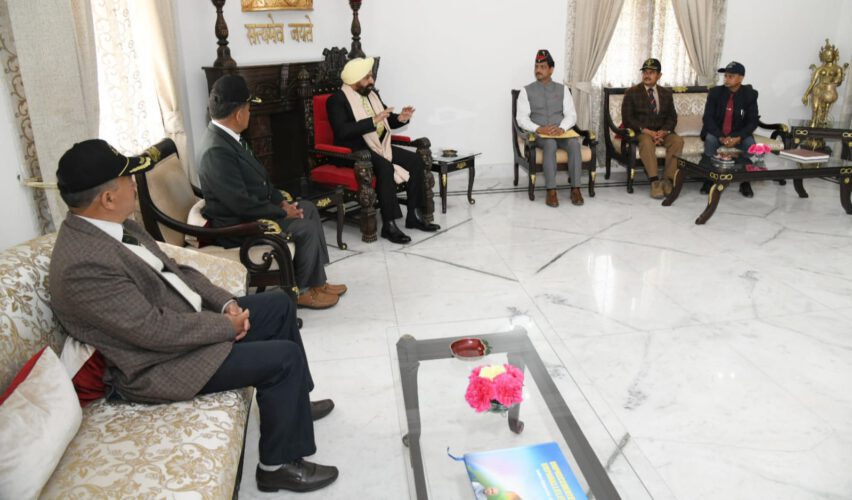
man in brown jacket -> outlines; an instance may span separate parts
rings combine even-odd
[[[661,72],[661,65],[658,59],[648,58],[642,66],[642,82],[628,89],[625,93],[622,105],[622,118],[624,127],[634,130],[637,134],[640,157],[651,185],[650,194],[651,198],[661,198],[671,192],[673,179],[676,168],[676,156],[683,151],[683,139],[674,132],[677,121],[677,113],[675,109],[671,90],[657,85]],[[658,146],[664,147],[666,151],[664,176],[662,180],[659,179],[656,152]]]
[[[89,140],[76,144],[60,158],[57,179],[60,192],[70,211],[59,231],[50,263],[51,306],[67,334],[98,349],[108,365],[104,377],[112,397],[141,402],[160,403],[190,399],[199,394],[255,386],[260,414],[260,461],[256,474],[259,489],[309,491],[331,484],[337,477],[338,469],[302,460],[316,451],[312,420],[327,415],[334,406],[330,399],[311,404],[309,397],[313,384],[300,334],[296,325],[295,306],[285,294],[277,292],[234,298],[191,267],[180,266],[161,251],[154,240],[128,216],[135,210],[136,189],[132,175],[152,168],[149,157],[125,157],[102,140]]]

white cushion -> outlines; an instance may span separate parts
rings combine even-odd
[[[703,126],[703,117],[700,115],[685,115],[683,116],[678,116],[678,120],[674,131],[681,137],[686,137],[699,136]]]
[[[187,217],[187,224],[201,227],[205,227],[208,221],[204,217],[201,212],[205,205],[205,199],[200,199],[191,207]],[[185,236],[185,240],[187,244],[196,248],[200,247],[198,239],[194,236],[186,234]]]
[[[65,368],[51,348],[46,347],[30,359],[35,362],[31,370],[0,406],[0,494],[0,498],[17,499],[37,498],[81,425],[82,413],[74,388]]]

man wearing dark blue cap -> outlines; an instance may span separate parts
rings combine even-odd
[[[340,296],[347,291],[346,285],[334,285],[327,282],[324,266],[330,262],[319,214],[315,206],[308,201],[290,203],[272,184],[265,168],[256,158],[247,141],[239,135],[249,126],[251,104],[261,102],[250,91],[244,79],[238,75],[225,75],[215,82],[209,95],[208,104],[211,119],[200,145],[199,166],[199,178],[206,205],[202,211],[213,227],[222,227],[262,219],[273,219],[283,230],[292,234],[296,244],[294,263],[297,282],[301,289],[297,302],[300,307],[323,309],[336,305]],[[232,238],[219,238],[218,243],[226,247],[238,246],[242,241]]]
[[[701,136],[704,141],[704,155],[712,158],[720,147],[737,148],[745,153],[751,145],[755,144],[753,134],[758,125],[759,114],[757,101],[759,93],[749,85],[742,85],[745,69],[741,63],[734,61],[717,71],[724,74],[724,86],[716,86],[709,91],[705,107]],[[749,182],[742,182],[739,191],[746,197],[753,197],[753,192]],[[709,193],[711,183],[705,182],[701,193]]]

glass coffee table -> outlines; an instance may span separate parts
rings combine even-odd
[[[672,192],[662,202],[662,206],[671,206],[679,196],[684,180],[688,176],[700,178],[714,182],[710,191],[706,208],[695,221],[695,224],[704,224],[711,218],[717,207],[722,194],[730,184],[738,182],[768,180],[776,180],[793,179],[796,193],[802,198],[809,197],[804,188],[803,179],[828,177],[838,179],[840,186],[840,203],[847,214],[852,214],[852,161],[840,159],[835,156],[825,162],[805,163],[782,157],[774,153],[767,154],[761,162],[747,155],[737,156],[733,165],[721,166],[702,155],[699,159],[684,157],[677,157],[677,165]]]
[[[478,323],[462,335],[428,338],[445,329],[435,324],[425,331],[405,333],[405,329],[391,329],[390,342],[394,339],[399,371],[395,376],[403,444],[407,447],[411,498],[458,499],[475,498],[463,463],[452,460],[447,453],[460,456],[466,453],[518,447],[556,441],[587,497],[596,499],[653,498],[634,469],[634,463],[645,464],[644,470],[653,471],[626,431],[601,403],[594,409],[589,398],[578,386],[535,326],[532,337],[524,326],[514,325],[503,331],[482,332],[491,328]],[[511,363],[525,372],[524,401],[503,414],[477,413],[466,403],[464,396],[471,370],[479,365]],[[452,341],[467,337],[482,339],[490,343],[491,353],[473,362],[454,358],[450,348]]]

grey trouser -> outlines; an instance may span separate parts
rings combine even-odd
[[[581,184],[581,174],[582,170],[581,157],[581,146],[579,138],[566,138],[562,139],[542,138],[537,135],[536,142],[542,150],[543,171],[545,178],[545,185],[546,189],[556,189],[556,175],[557,167],[556,158],[557,148],[565,150],[568,155],[568,167],[570,183],[573,188],[579,188]]]
[[[319,214],[315,206],[310,201],[300,200],[297,205],[304,211],[304,219],[285,219],[277,221],[283,230],[292,234],[296,248],[294,263],[297,284],[302,288],[321,286],[327,281],[324,267],[329,261],[327,246]]]

